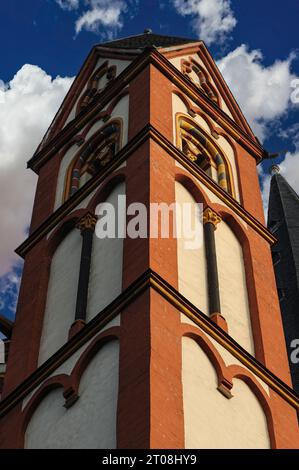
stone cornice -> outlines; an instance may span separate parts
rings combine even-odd
[[[214,323],[209,317],[199,310],[173,287],[152,270],[148,270],[135,281],[108,306],[102,311],[43,364],[0,402],[0,417],[6,414],[12,407],[16,405],[37,387],[76,351],[88,341],[129,304],[147,289],[152,288],[195,323],[202,330],[220,344],[253,373],[297,410],[299,410],[299,395],[266,367],[254,358],[225,332]]]
[[[79,190],[65,202],[40,225],[15,251],[22,257],[41,239],[59,223],[69,213],[110,175],[126,160],[133,154],[135,150],[148,140],[151,139],[157,143],[171,156],[177,161],[196,178],[215,194],[231,209],[271,244],[275,243],[276,239],[266,227],[254,217],[229,194],[226,192],[199,167],[193,163],[158,131],[152,126],[149,125],[144,128],[124,147],[119,151],[115,157],[100,173],[96,175],[90,180]]]

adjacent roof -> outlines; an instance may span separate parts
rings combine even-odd
[[[11,338],[13,327],[14,323],[12,321],[5,317],[1,315],[0,316],[0,332],[4,334],[7,338]]]
[[[193,43],[199,42],[199,40],[197,39],[184,38],[172,36],[168,36],[153,34],[150,30],[146,31],[142,34],[128,37],[100,44],[101,47],[113,48],[134,49],[140,49],[153,46],[154,47],[169,47],[182,44]]]
[[[281,174],[276,174],[272,176],[270,194],[268,220],[269,222],[277,217],[277,204],[280,204],[281,210],[279,211],[281,219],[280,221],[285,223],[289,234],[289,238],[292,249],[294,260],[298,278],[299,280],[299,197],[295,191]]]

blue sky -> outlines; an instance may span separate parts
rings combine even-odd
[[[4,49],[0,61],[0,178],[1,204],[0,215],[2,220],[0,258],[0,313],[13,318],[21,269],[20,261],[13,254],[13,250],[25,237],[26,228],[29,223],[36,177],[25,171],[25,163],[30,157],[50,122],[62,99],[92,46],[110,38],[139,34],[149,27],[156,33],[204,39],[248,119],[268,151],[289,150],[280,158],[283,174],[299,192],[299,103],[291,101],[292,85],[299,75],[299,53],[298,32],[299,0],[286,0],[282,3],[268,0],[161,0],[2,0],[0,7],[0,40]],[[269,163],[265,163],[260,171],[265,205],[269,183],[268,171]]]
[[[6,45],[6,53],[1,56],[0,71],[1,80],[9,81],[15,73],[25,63],[37,64],[51,75],[74,75],[78,70],[84,58],[94,44],[101,41],[101,34],[96,34],[84,30],[75,37],[75,21],[87,8],[82,0],[78,10],[69,11],[61,9],[55,0],[1,0],[0,37],[1,43]],[[238,22],[236,27],[230,35],[231,39],[219,48],[219,44],[212,44],[211,51],[216,57],[222,55],[223,50],[232,50],[242,43],[249,44],[251,49],[262,49],[264,56],[264,64],[269,64],[278,58],[283,59],[289,55],[290,51],[299,47],[298,36],[299,2],[295,0],[285,0],[283,4],[269,0],[232,0],[231,5]],[[124,14],[124,25],[116,36],[124,36],[141,33],[145,28],[150,27],[156,33],[193,37],[198,37],[189,25],[191,18],[179,16],[169,0],[140,0],[139,5],[134,7],[135,14],[131,19],[129,14]],[[299,73],[299,62],[293,68]],[[103,26],[98,32],[104,32]]]

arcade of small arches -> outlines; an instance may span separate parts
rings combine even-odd
[[[80,113],[84,109],[93,102],[96,96],[105,88],[107,84],[114,80],[116,76],[116,65],[109,66],[108,60],[95,70],[95,71],[89,80],[85,91],[82,95],[78,102],[76,109],[76,115]]]
[[[65,406],[64,417],[66,417],[69,409],[83,406],[81,400],[86,398],[84,392],[80,400],[81,393],[80,383],[85,374],[92,365],[97,356],[108,346],[121,344],[123,334],[122,327],[109,327],[106,331],[99,333],[80,355],[69,374],[63,373],[52,376],[44,381],[35,391],[27,402],[20,417],[20,447],[32,448],[39,439],[36,433],[38,428],[35,421],[42,425],[43,415],[39,416],[39,405],[54,391],[60,388],[62,399],[59,403],[53,402],[55,406]],[[207,358],[217,377],[218,391],[230,401],[238,400],[238,395],[234,394],[234,382],[238,379],[246,384],[249,392],[255,397],[257,406],[260,414],[264,414],[266,425],[264,440],[268,442],[269,447],[276,448],[276,439],[274,431],[273,417],[271,409],[271,400],[264,388],[254,375],[246,367],[239,365],[226,365],[218,350],[204,333],[194,325],[182,323],[178,327],[177,334],[181,341],[183,353],[184,340],[195,342]],[[117,403],[98,403],[98,407],[110,405],[115,410],[121,394],[118,388],[113,399]],[[114,421],[107,424],[113,428],[115,433],[117,433],[115,425],[116,415],[111,412],[110,418]],[[182,386],[189,386],[183,382],[184,369],[184,362],[181,374]],[[112,448],[117,445],[117,435],[110,444]],[[103,382],[100,386],[104,389],[107,385]],[[183,401],[184,413],[187,404]],[[118,383],[118,376],[114,381]],[[122,353],[120,347],[118,354]],[[117,370],[112,372],[117,373]]]
[[[197,78],[195,84],[214,102],[219,106],[221,105],[220,97],[217,91],[211,82],[210,78],[208,74],[205,69],[201,67],[199,63],[191,57],[188,59],[182,59],[181,64],[181,72],[191,80],[194,81],[192,77],[192,71],[195,72]]]

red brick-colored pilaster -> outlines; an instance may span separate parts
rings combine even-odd
[[[5,396],[18,385],[37,368],[39,348],[42,329],[43,317],[47,294],[47,290],[50,268],[50,259],[47,257],[46,242],[45,238],[31,249],[26,257],[20,290],[16,321],[11,342],[6,375],[4,385],[3,396]]]
[[[152,289],[147,288],[146,292],[136,301],[122,312],[121,320],[122,334],[120,350],[120,373],[118,419],[118,447],[179,448],[184,446],[184,435],[181,372],[181,347],[179,333],[180,313]],[[127,206],[136,202],[142,202],[148,209],[150,203],[162,203],[171,204],[175,202],[175,163],[157,143],[151,141],[142,145],[127,162],[127,175],[126,186]],[[168,138],[172,140],[172,128],[171,83],[157,70],[150,66],[130,84],[130,107],[129,138],[133,136],[147,124],[153,125]],[[150,268],[154,270],[175,287],[177,287],[177,264],[176,241],[171,235],[170,238],[125,239],[124,244],[123,273],[123,287],[126,287],[145,271]],[[174,222],[170,216],[171,226]]]

